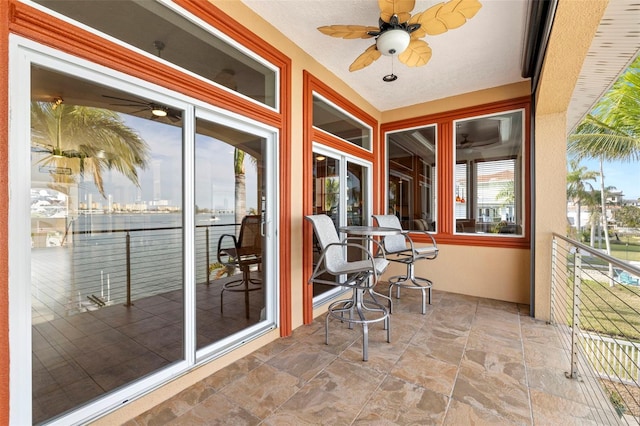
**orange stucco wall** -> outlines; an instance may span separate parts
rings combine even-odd
[[[8,289],[8,253],[7,249],[8,241],[8,209],[8,162],[8,72],[6,64],[8,64],[8,26],[9,8],[5,1],[0,3],[0,61],[4,65],[0,67],[0,112],[0,168],[0,203],[3,207],[0,211],[0,425],[9,424],[9,362]]]

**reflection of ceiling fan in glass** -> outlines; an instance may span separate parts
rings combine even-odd
[[[427,42],[420,39],[426,35],[437,35],[462,26],[469,19],[473,18],[482,6],[478,0],[452,0],[435,5],[424,11],[411,15],[411,11],[415,6],[415,0],[377,0],[380,10],[379,27],[355,25],[337,25],[323,26],[318,28],[322,33],[334,37],[348,39],[367,38],[376,37],[375,44],[371,46],[354,61],[349,68],[350,71],[356,71],[368,66],[383,55],[388,56],[398,56],[399,61],[410,67],[423,66],[428,62],[432,55],[432,51]]]
[[[125,102],[128,103],[119,103],[109,104],[115,106],[136,107],[140,109],[126,113],[133,115],[145,111],[149,111],[151,114],[150,119],[156,119],[166,117],[173,122],[181,121],[181,111],[159,104],[136,99],[129,99],[106,95],[102,95],[103,97]]]
[[[457,143],[457,149],[470,149],[490,146],[500,142],[499,139],[492,139],[477,141],[468,139],[469,135],[467,134],[459,134],[464,138]]]

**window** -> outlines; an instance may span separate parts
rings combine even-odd
[[[108,0],[80,1],[52,0],[33,0],[48,8],[148,53],[272,108],[277,108],[277,72],[248,52],[241,51],[238,45],[231,45],[216,34],[214,29],[205,27],[204,23],[199,24],[156,1]]]
[[[467,234],[494,234],[502,236],[523,236],[523,110],[470,119],[455,121],[455,135],[454,202],[455,232]]]
[[[370,150],[371,148],[371,128],[336,107],[315,93],[313,96],[313,126],[357,146]]]
[[[388,188],[387,211],[399,217],[404,229],[435,231],[437,222],[435,189],[436,185],[436,126],[432,125],[387,134]]]

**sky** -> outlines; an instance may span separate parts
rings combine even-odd
[[[606,187],[614,186],[617,191],[623,191],[624,199],[631,200],[637,200],[640,196],[640,162],[618,162],[605,162],[603,166],[604,174],[604,182]],[[595,171],[599,173],[600,167],[598,160],[583,160],[580,164],[591,171]],[[597,190],[600,186],[600,181],[599,177],[596,181],[591,183]]]

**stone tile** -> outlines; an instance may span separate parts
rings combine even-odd
[[[453,388],[457,373],[457,365],[448,363],[435,358],[426,353],[419,348],[410,345],[391,371],[391,374],[396,377],[431,390],[444,395],[450,395]]]
[[[184,414],[168,422],[155,422],[150,424],[161,424],[169,426],[200,425],[246,425],[250,426],[260,424],[260,419],[254,416],[248,411],[241,406],[231,401],[222,394],[215,394],[210,397],[195,407]]]
[[[163,425],[180,416],[207,399],[216,391],[204,381],[200,381],[184,390],[161,404],[146,412],[136,418],[137,424],[142,426]]]
[[[300,379],[291,374],[285,372],[266,364],[264,364],[259,367],[250,371],[246,375],[223,388],[220,392],[228,397],[228,399],[238,404],[253,415],[261,419],[266,418],[300,389],[303,383]]]
[[[337,359],[302,388],[273,415],[265,419],[264,423],[270,425],[293,424],[351,424],[373,392],[382,382],[384,375],[363,367],[361,362],[357,364]]]
[[[376,424],[390,424],[405,425],[412,424],[416,425],[441,424],[445,415],[449,398],[446,396],[399,379],[389,375],[371,397],[354,423],[363,425]]]
[[[565,426],[574,425],[578,426],[595,425],[600,424],[593,416],[591,408],[586,405],[558,396],[549,394],[535,389],[531,389],[531,395],[533,418],[536,425],[561,425]]]
[[[530,425],[532,421],[521,423],[515,423],[499,415],[498,413],[487,410],[483,407],[454,400],[452,400],[443,423],[441,424],[448,426],[459,426],[464,425],[485,426],[506,425],[513,424]]]
[[[480,351],[472,351],[466,353],[461,365],[452,396],[453,399],[495,414],[517,424],[526,424],[530,422],[531,411],[524,367],[521,361],[515,361],[503,355],[488,353]]]
[[[479,298],[478,303],[479,311],[488,308],[493,310],[507,312],[515,314],[518,314],[519,311],[518,304],[510,302],[503,301],[492,299],[483,298]]]
[[[394,366],[405,351],[408,346],[406,342],[399,342],[392,339],[392,343],[386,342],[386,337],[380,336],[371,337],[370,334],[368,353],[368,362],[362,362],[363,354],[362,339],[355,342],[340,354],[340,358],[355,363],[361,363],[363,367],[372,369],[379,372],[388,373]]]
[[[495,330],[483,328],[484,329],[475,329],[470,332],[467,344],[467,349],[483,350],[483,351],[500,353],[514,358],[523,357],[522,341],[517,333],[507,332],[503,330]]]
[[[557,396],[578,402],[582,404],[586,403],[581,385],[580,379],[571,379],[566,377],[564,372],[570,369],[542,367],[534,368],[527,367],[527,372],[530,388],[544,393],[550,395]]]
[[[524,358],[528,367],[533,368],[543,367],[556,368],[560,368],[565,366],[568,371],[571,365],[571,356],[568,350],[558,349],[550,351],[548,345],[537,343],[535,343],[524,341]]]
[[[564,348],[562,342],[558,336],[558,332],[555,327],[544,322],[528,317],[521,317],[521,330],[523,341],[531,343],[537,343],[542,345],[551,346],[555,348]]]
[[[249,372],[263,364],[257,356],[254,356],[255,352],[245,357],[240,359],[207,377],[203,381],[206,385],[217,391],[230,383],[243,377]]]
[[[334,360],[336,356],[313,345],[302,343],[297,345],[293,345],[286,350],[281,352],[278,356],[270,359],[266,362],[271,366],[303,380],[307,381],[311,379]]]
[[[442,344],[451,345],[458,345],[462,346],[466,345],[469,334],[469,330],[458,330],[442,325],[429,325],[431,324],[425,326],[417,332],[416,332],[411,341],[411,344],[419,346],[436,345]]]

